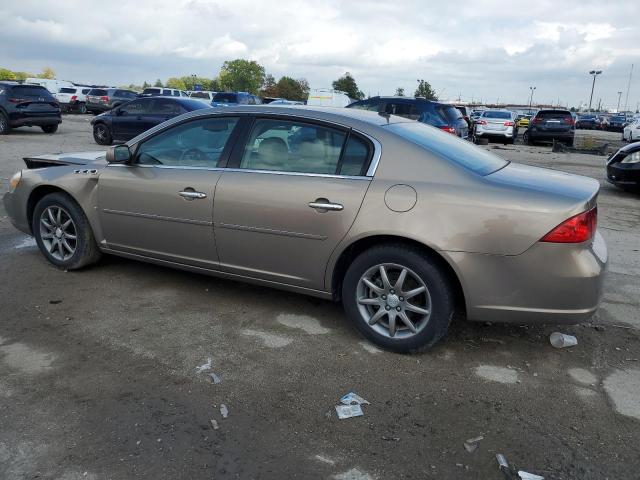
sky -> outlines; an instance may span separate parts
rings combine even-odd
[[[215,78],[225,60],[240,58],[255,60],[277,78],[283,75],[307,79],[312,88],[326,88],[348,70],[366,95],[392,95],[399,86],[412,95],[420,78],[429,81],[441,99],[481,100],[488,102],[528,103],[531,86],[535,86],[533,101],[574,106],[589,102],[592,81],[588,71],[595,69],[604,71],[597,79],[592,102],[616,109],[620,90],[622,108],[625,102],[630,67],[636,64],[627,105],[634,110],[640,99],[640,37],[638,0],[537,0],[530,2],[476,1],[423,1],[233,0],[139,0],[134,2],[94,0],[0,0],[0,67],[37,73],[47,65],[55,70],[58,78],[84,83],[120,85],[193,74]]]

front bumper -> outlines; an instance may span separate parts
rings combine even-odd
[[[15,192],[6,192],[3,198],[4,207],[12,224],[19,230],[31,236],[31,229],[27,218],[26,209],[26,202],[19,198],[19,196]]]
[[[464,290],[468,319],[475,321],[492,321],[525,324],[529,323],[574,324],[587,321],[597,309],[601,298],[608,257],[606,245],[601,235],[597,232],[592,242],[580,244],[558,244],[538,242],[521,255],[509,256],[487,255],[461,252],[449,253],[450,258],[456,265]]]
[[[607,180],[613,184],[622,187],[631,187],[640,188],[640,164],[636,163],[625,164],[617,162],[606,165]]]

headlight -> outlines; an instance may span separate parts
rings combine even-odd
[[[9,191],[11,192],[15,190],[19,184],[22,176],[22,171],[19,171],[12,176],[9,183],[10,183],[10,187]]]
[[[629,155],[623,159],[620,163],[625,163],[629,164],[640,163],[640,152],[636,152],[630,155]]]

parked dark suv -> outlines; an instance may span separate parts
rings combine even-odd
[[[539,110],[531,120],[528,128],[524,134],[523,140],[531,146],[538,141],[552,141],[554,140],[563,142],[570,146],[574,144],[575,128],[575,122],[570,110],[552,109],[547,110]]]
[[[163,122],[181,114],[208,107],[207,103],[199,100],[181,97],[143,97],[121,105],[92,119],[94,141],[101,145],[109,145],[114,141],[128,141],[143,132]]]
[[[61,112],[58,102],[46,88],[38,85],[28,85],[15,82],[0,82],[0,134],[7,134],[12,128],[24,126],[38,126],[46,133],[54,133],[61,122]]]
[[[215,107],[221,106],[244,105],[254,105],[263,103],[259,97],[246,92],[217,92],[210,104]]]
[[[136,92],[128,90],[113,88],[94,88],[87,94],[86,101],[86,111],[96,114],[110,110],[118,106],[123,103],[133,100],[139,96]]]
[[[466,139],[469,132],[468,125],[462,114],[455,106],[431,101],[421,98],[397,97],[381,97],[377,96],[350,104],[345,108],[356,108],[397,115],[422,122],[433,126]]]

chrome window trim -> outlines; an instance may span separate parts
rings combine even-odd
[[[347,176],[333,175],[333,177],[360,178],[371,178],[375,176],[381,157],[382,147],[379,141],[370,135],[346,124],[312,116],[307,116],[291,113],[277,113],[269,112],[265,113],[251,112],[241,112],[215,111],[213,108],[196,110],[173,118],[157,126],[150,129],[131,140],[125,143],[130,149],[137,146],[151,137],[162,132],[179,123],[200,117],[230,116],[251,115],[272,115],[282,117],[292,117],[302,121],[307,120],[314,120],[323,123],[334,125],[348,129],[366,138],[373,143],[374,150],[369,168],[364,176]],[[207,167],[191,167],[194,168],[211,169]],[[282,173],[295,174],[298,172],[283,172]],[[301,174],[304,175],[325,175],[323,174]],[[274,173],[273,171],[259,171]],[[224,168],[221,170],[232,170]],[[165,168],[170,166],[161,166]]]

